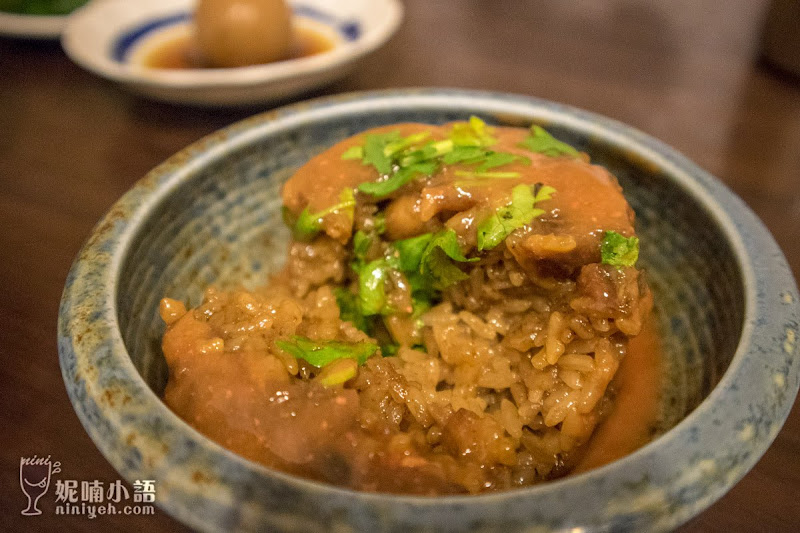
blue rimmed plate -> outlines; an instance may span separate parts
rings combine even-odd
[[[403,8],[398,0],[340,0],[336,2],[321,0],[291,0],[294,26],[309,27],[332,43],[332,48],[319,54],[267,64],[234,68],[199,69],[167,69],[148,67],[141,58],[159,44],[190,33],[193,0],[107,0],[91,4],[75,13],[70,19],[62,35],[62,44],[67,55],[79,65],[98,75],[121,84],[132,91],[158,100],[197,105],[245,105],[279,100],[331,82],[347,74],[357,61],[386,42],[402,21]]]

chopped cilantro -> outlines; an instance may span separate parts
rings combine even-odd
[[[385,311],[387,301],[385,287],[385,283],[388,278],[388,271],[393,267],[386,258],[381,258],[370,262],[357,269],[359,284],[359,304],[361,312],[364,316],[379,314]]]
[[[378,345],[371,342],[350,343],[337,341],[314,341],[305,337],[295,335],[288,341],[277,340],[275,344],[282,350],[299,359],[303,359],[317,368],[321,368],[338,359],[348,358],[356,360],[359,365],[363,364],[369,357],[375,354],[378,349]]]
[[[384,155],[388,157],[395,156],[404,150],[412,146],[421,142],[431,135],[431,131],[425,131],[416,133],[389,143],[384,146]]]
[[[442,159],[444,163],[449,165],[459,163],[470,164],[478,162],[485,158],[488,151],[478,146],[455,146],[452,151],[444,155]]]
[[[341,385],[356,376],[358,372],[357,364],[349,363],[345,363],[334,366],[332,365],[324,368],[315,379],[315,381],[327,387]]]
[[[443,140],[441,141],[431,141],[422,147],[411,152],[404,156],[399,162],[400,167],[404,167],[418,163],[432,160],[438,157],[449,155],[453,149],[453,142],[450,140]]]
[[[478,251],[491,249],[503,242],[507,236],[515,230],[529,223],[536,217],[544,213],[542,209],[535,208],[536,203],[550,198],[556,190],[549,186],[542,186],[534,196],[534,187],[527,185],[518,185],[512,189],[511,203],[498,209],[488,218],[479,224],[477,230],[477,237]]]
[[[354,160],[363,159],[364,155],[364,150],[362,146],[352,146],[344,152],[341,158],[344,160]]]
[[[372,237],[360,230],[355,233],[353,237],[353,251],[356,261],[363,263],[365,260],[367,254],[372,245]]]
[[[416,163],[409,166],[400,168],[386,180],[375,182],[368,182],[360,184],[358,188],[360,191],[377,197],[387,196],[401,187],[414,179],[419,175],[433,175],[439,167],[435,161],[425,161],[427,162]]]
[[[354,217],[355,201],[353,191],[347,187],[340,192],[339,203],[312,214],[306,206],[292,226],[294,237],[298,240],[307,241],[312,239],[321,231],[323,218],[328,215],[334,213],[342,213],[352,222]],[[284,220],[287,221],[290,216],[288,211],[284,211]]]
[[[399,265],[402,270],[409,274],[409,283],[424,292],[429,292],[430,285],[438,289],[442,289],[467,277],[465,273],[453,263],[456,262],[475,262],[479,258],[467,258],[463,255],[454,230],[448,229],[434,234],[430,233],[393,243],[399,254]]]
[[[458,146],[469,146],[486,147],[496,143],[498,141],[492,135],[492,129],[482,120],[476,116],[471,116],[468,122],[461,122],[454,124],[450,134],[450,139]]]
[[[454,124],[447,140],[431,140],[420,145],[431,135],[430,131],[417,132],[403,138],[398,131],[381,134],[366,134],[364,145],[351,147],[343,153],[342,159],[353,160],[360,159],[364,165],[373,165],[381,176],[377,181],[359,184],[359,191],[380,198],[389,195],[421,175],[430,176],[439,170],[441,164],[477,164],[476,173],[485,173],[490,169],[518,161],[530,163],[529,159],[509,153],[491,151],[485,148],[497,142],[491,134],[493,130],[477,117],[472,116],[469,121]]]
[[[386,216],[384,211],[379,211],[374,218],[374,225],[375,231],[378,235],[382,235],[386,230]]]
[[[374,166],[381,175],[386,175],[392,172],[392,160],[390,156],[385,153],[385,149],[388,145],[401,139],[400,133],[397,131],[391,133],[381,134],[371,134],[366,136],[363,150],[364,154],[362,162],[365,164],[370,164]]]
[[[519,145],[533,152],[541,153],[548,156],[555,157],[563,155],[572,156],[577,156],[579,152],[571,146],[563,142],[556,139],[540,126],[536,125],[532,125],[530,129],[530,133]]]
[[[634,236],[627,238],[615,231],[606,231],[604,238],[601,245],[601,260],[603,264],[618,266],[634,266],[638,259],[639,251],[639,238]]]
[[[502,152],[497,152],[489,151],[476,170],[479,172],[484,172],[492,168],[505,165],[513,162],[517,160],[521,160],[522,158],[510,153]],[[530,160],[527,161],[530,165]]]
[[[334,290],[337,303],[340,310],[340,319],[344,321],[349,321],[358,329],[370,335],[369,322],[361,310],[359,297],[346,288],[339,287]]]
[[[505,165],[517,161],[530,165],[530,159],[505,152],[497,152],[473,146],[463,146],[461,147],[455,147],[452,152],[444,155],[442,159],[444,163],[449,165],[458,163],[467,165],[472,164],[480,164],[476,169],[477,172],[484,172],[492,168]]]
[[[434,235],[431,232],[414,237],[394,242],[394,246],[397,250],[399,255],[399,263],[400,269],[406,272],[414,272],[419,270],[420,263],[425,252]]]
[[[397,342],[388,342],[380,345],[381,350],[382,357],[388,357],[396,355],[399,350],[400,346]]]

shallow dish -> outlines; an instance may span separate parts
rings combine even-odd
[[[319,0],[304,0],[290,1],[296,19],[308,21],[322,27],[335,43],[332,49],[316,55],[261,65],[234,68],[170,70],[146,67],[137,60],[137,52],[150,41],[156,40],[171,32],[184,31],[190,20],[194,0],[142,0],[135,2],[123,0],[106,0],[80,9],[71,17],[62,37],[62,46],[69,57],[83,68],[141,94],[155,99],[179,103],[202,105],[241,105],[268,102],[291,96],[331,82],[346,75],[358,61],[387,41],[401,23],[403,10],[398,0],[345,0],[334,2]]]
[[[158,504],[178,519],[200,529],[324,531],[347,527],[359,530],[627,530],[666,530],[681,524],[716,501],[752,467],[774,439],[790,409],[798,389],[797,345],[800,314],[796,284],[775,241],[746,205],[712,177],[667,146],[620,123],[573,108],[520,96],[455,90],[414,90],[345,95],[298,104],[248,119],[193,144],[152,171],[113,207],[93,232],[68,275],[59,317],[59,350],[66,387],[80,419],[104,456],[128,479],[156,479]],[[165,407],[159,398],[166,381],[166,366],[158,345],[163,329],[156,307],[165,293],[196,306],[207,284],[264,284],[266,274],[279,267],[288,235],[280,218],[280,187],[294,169],[332,143],[370,127],[404,121],[439,123],[465,119],[473,113],[494,124],[541,124],[617,174],[636,213],[643,258],[656,299],[656,315],[664,343],[662,435],[635,453],[599,469],[524,489],[475,496],[415,497],[360,493],[282,474],[247,461],[203,437]]]
[[[43,40],[58,39],[62,32],[65,26],[69,15],[29,15],[0,12],[0,36],[18,38]]]

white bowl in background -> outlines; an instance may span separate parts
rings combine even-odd
[[[80,66],[102,77],[121,84],[129,90],[154,99],[186,104],[218,106],[255,104],[278,100],[327,84],[349,73],[357,61],[384,44],[395,31],[402,20],[403,8],[399,0],[298,0],[289,2],[296,16],[326,27],[335,44],[331,50],[315,55],[260,65],[232,68],[196,69],[159,69],[148,67],[137,61],[137,53],[146,42],[168,32],[179,31],[190,23],[194,0],[107,0],[92,3],[72,14],[62,34],[62,46],[69,57]]]

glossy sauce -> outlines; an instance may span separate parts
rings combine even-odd
[[[156,69],[183,69],[214,68],[205,64],[199,52],[194,45],[190,32],[183,32],[164,40],[143,53],[140,62],[143,66]],[[293,36],[293,42],[288,59],[295,59],[317,55],[331,50],[336,45],[331,38],[320,31],[310,26],[296,25]]]
[[[660,414],[662,368],[661,345],[653,318],[651,314],[639,335],[630,339],[626,355],[621,363],[614,380],[616,392],[613,408],[607,419],[598,426],[586,447],[584,454],[571,473],[578,473],[602,466],[632,453],[652,440],[658,423]]]

